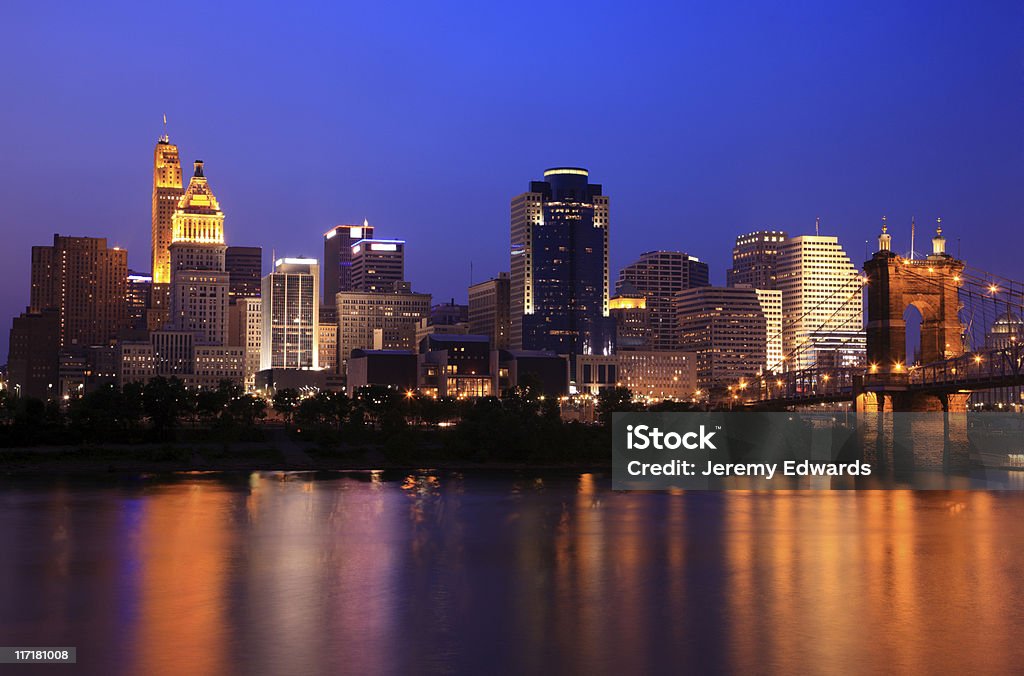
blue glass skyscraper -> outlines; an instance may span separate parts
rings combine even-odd
[[[511,203],[511,345],[513,349],[550,350],[560,354],[610,354],[614,349],[614,322],[609,315],[609,203],[600,185],[589,183],[587,169],[565,167],[544,171],[544,181],[531,181],[529,191],[514,197]]]

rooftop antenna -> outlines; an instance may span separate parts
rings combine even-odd
[[[167,129],[167,118],[166,113],[163,113],[163,124],[164,132],[161,140],[165,142],[169,142],[169,137]]]
[[[912,216],[911,231],[911,242],[910,253],[909,257],[912,261],[915,257],[915,217]]]
[[[815,222],[815,235],[819,237],[820,231],[820,217],[816,217]]]
[[[472,286],[473,284],[473,264],[472,260],[470,260],[469,265],[469,277],[470,277],[469,281],[469,285]]]

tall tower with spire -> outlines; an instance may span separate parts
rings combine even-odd
[[[203,162],[197,159],[193,176],[187,188],[179,199],[171,220],[171,239],[169,249],[170,289],[170,326],[173,330],[191,332],[195,337],[196,345],[223,345],[227,344],[230,276],[225,267],[224,216],[204,174]]]
[[[154,150],[154,164],[152,202],[151,260],[153,283],[158,284],[166,284],[170,282],[170,247],[172,235],[172,218],[183,192],[182,170],[177,145],[171,144],[165,128],[165,132],[159,139]]]

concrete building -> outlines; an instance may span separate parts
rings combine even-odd
[[[169,285],[171,268],[169,247],[172,241],[173,217],[183,192],[182,170],[177,145],[171,144],[166,133],[159,138],[154,150],[154,165],[152,199],[151,244],[151,274],[154,284]]]
[[[385,291],[392,288],[394,284],[404,280],[405,242],[401,240],[362,239],[351,246],[351,283],[354,290],[374,292]]]
[[[765,372],[781,372],[784,366],[783,337],[783,315],[782,292],[778,290],[760,289],[755,289],[766,323],[766,357]]]
[[[105,343],[128,326],[127,305],[127,252],[117,247],[108,248],[106,238],[66,237],[55,233],[52,246],[33,246],[32,251],[30,307],[36,310],[54,309],[59,315],[59,339],[61,347],[82,346]]]
[[[128,328],[141,334],[148,330],[148,323],[147,319],[151,301],[153,284],[151,275],[129,270],[126,279],[126,291],[125,300]]]
[[[392,387],[404,392],[412,391],[417,388],[418,368],[418,355],[412,350],[374,350],[354,349],[348,359],[347,395],[353,396],[360,387],[378,385]]]
[[[696,353],[696,369],[697,387],[703,390],[752,380],[762,372],[766,363],[767,335],[766,321],[757,292],[751,288],[702,287],[679,292],[675,299],[680,335],[680,346],[683,351]]]
[[[614,325],[609,315],[609,202],[600,185],[590,183],[586,169],[564,167],[545,170],[544,181],[532,181],[528,191],[513,198],[511,202],[510,344],[514,349],[543,350],[570,355],[570,361],[578,354],[611,354],[614,350]]]
[[[787,238],[786,232],[778,230],[762,230],[741,235],[736,238],[732,254],[733,265],[727,272],[727,287],[746,285],[756,289],[776,289],[776,282],[779,253],[783,244]]]
[[[777,289],[782,292],[782,313],[785,320],[782,349],[786,360],[785,370],[797,370],[816,365],[825,367],[860,366],[865,365],[866,341],[863,323],[863,277],[834,236],[816,236],[791,237],[784,241],[779,252],[777,274]]]
[[[8,362],[8,382],[10,391],[17,396],[48,400],[57,396],[60,343],[60,312],[55,309],[39,310],[27,307],[25,312],[13,319],[10,335]]]
[[[329,306],[324,305],[322,298],[319,310],[318,332],[319,340],[319,367],[333,373],[337,373],[338,361],[338,350],[337,333],[338,329],[337,310],[333,303]]]
[[[394,286],[397,290],[381,292],[353,291],[337,293],[339,368],[342,373],[353,350],[415,350],[416,327],[419,321],[429,316],[431,301],[430,294],[412,293],[406,283]]]
[[[351,267],[352,263],[352,246],[359,241],[365,239],[374,239],[374,227],[364,220],[363,225],[337,225],[324,233],[324,242],[322,304],[333,308],[336,294],[340,291],[355,291],[352,281]]]
[[[639,259],[621,270],[616,285],[616,295],[622,295],[627,289],[630,294],[642,294],[646,299],[650,325],[650,348],[657,350],[673,350],[678,348],[678,330],[673,303],[675,295],[682,290],[709,285],[709,266],[695,257],[681,251],[652,251],[641,254]]]
[[[468,290],[468,333],[488,336],[494,349],[508,349],[510,342],[510,280],[509,273],[501,272],[498,277],[470,286]]]
[[[485,336],[473,335],[432,334],[423,338],[418,348],[418,386],[421,392],[434,397],[477,398],[494,395],[496,384],[492,376],[489,339]]]
[[[648,350],[652,348],[651,311],[647,304],[647,300],[645,295],[637,291],[627,282],[617,286],[617,293],[610,300],[610,314],[615,322],[616,330],[616,347],[618,352],[638,350]]]
[[[651,403],[667,400],[676,401],[695,401],[701,399],[696,374],[697,355],[689,352],[671,351],[646,351],[626,350],[611,356],[592,356],[582,357],[577,360],[575,379],[577,393],[597,395],[604,389],[623,387],[629,389],[635,399]]]
[[[533,350],[492,350],[491,355],[491,371],[496,374],[497,386],[494,391],[499,395],[513,388],[530,385],[538,387],[542,395],[549,397],[557,397],[569,395],[569,361],[566,357],[549,351]]]
[[[261,350],[261,370],[274,369],[319,369],[319,267],[316,259],[304,258],[282,258],[275,261],[275,270],[263,278],[262,287],[263,340]]]
[[[262,300],[258,297],[240,297],[231,307],[229,313],[230,320],[229,327],[229,345],[243,347],[244,355],[244,386],[248,392],[255,389],[255,375],[260,369],[260,364],[262,353],[262,337],[263,327]]]

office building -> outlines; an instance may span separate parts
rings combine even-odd
[[[25,312],[14,318],[9,336],[8,375],[8,389],[17,396],[48,400],[57,396],[60,343],[60,312],[55,309],[44,309],[26,308]]]
[[[229,275],[229,302],[234,303],[241,298],[259,298],[261,291],[262,269],[262,251],[261,247],[228,246],[225,252],[225,268]]]
[[[333,372],[337,372],[338,354],[337,331],[338,330],[337,311],[333,304],[329,306],[324,306],[322,299],[319,311],[318,333],[319,337],[319,367]]]
[[[757,289],[777,289],[776,282],[779,252],[787,237],[786,231],[762,230],[741,235],[736,238],[732,254],[732,266],[727,272],[727,287],[745,285]]]
[[[404,280],[404,264],[405,242],[400,240],[362,239],[351,246],[351,282],[353,290],[375,292],[390,290],[395,283]]]
[[[319,369],[319,266],[316,259],[304,258],[282,258],[275,261],[275,270],[263,278],[262,285],[263,336],[262,347],[261,370],[274,369]]]
[[[151,275],[155,284],[170,284],[170,245],[172,241],[173,217],[183,193],[183,180],[182,171],[177,145],[171,144],[166,133],[158,141],[154,150],[154,165],[152,199],[151,244]]]
[[[495,385],[491,370],[490,343],[486,336],[472,335],[432,334],[423,338],[418,348],[418,384],[420,391],[429,396],[438,397],[475,398],[493,395]]]
[[[398,284],[393,291],[377,292],[358,291],[340,292],[336,295],[336,306],[338,314],[338,334],[339,372],[344,372],[345,365],[353,350],[415,350],[416,327],[419,321],[428,317],[431,305],[431,294],[412,293],[408,288],[408,284]]]
[[[65,237],[55,233],[52,246],[33,246],[32,252],[30,307],[37,310],[54,309],[59,315],[60,347],[101,344],[115,337],[127,326],[127,251],[116,247],[108,249],[106,238]]]
[[[359,241],[365,239],[374,239],[374,227],[364,220],[363,225],[338,225],[324,233],[323,284],[323,305],[330,307],[334,306],[336,294],[340,291],[348,291],[355,290],[351,279],[352,246]]]
[[[490,340],[493,349],[508,349],[510,342],[510,277],[508,272],[501,272],[498,277],[470,286],[468,290],[468,332],[477,335],[486,335]]]
[[[514,349],[543,350],[570,355],[570,361],[578,354],[611,354],[614,349],[614,324],[609,315],[609,202],[600,185],[589,183],[587,170],[578,168],[555,168],[544,171],[544,181],[532,181],[528,191],[513,198],[511,204],[510,344]]]
[[[145,332],[148,326],[147,318],[151,303],[152,289],[153,285],[151,275],[128,270],[126,282],[126,310],[128,327],[134,331]]]
[[[784,363],[783,340],[783,325],[782,292],[778,290],[764,289],[755,289],[766,323],[766,357],[765,372],[782,372]]]
[[[638,260],[622,269],[616,283],[616,293],[621,294],[627,287],[631,293],[644,295],[649,313],[650,329],[650,347],[655,350],[672,350],[678,348],[678,331],[673,303],[674,295],[683,290],[709,285],[709,269],[706,263],[686,253],[677,251],[652,251],[641,254]]]
[[[228,336],[229,275],[225,269],[224,215],[204,173],[204,163],[198,159],[194,166],[194,174],[172,217],[172,234],[170,247],[171,267],[170,281],[169,330],[194,333],[196,345],[226,345]]]
[[[260,369],[262,349],[263,316],[261,298],[244,297],[237,300],[229,309],[229,345],[242,347],[244,354],[244,385],[247,391],[255,390],[255,375]]]
[[[645,295],[635,290],[629,282],[617,284],[617,293],[610,300],[610,314],[615,322],[616,332],[616,348],[618,352],[637,350],[651,350],[651,330],[650,309],[647,305],[647,299]]]
[[[766,321],[758,295],[753,288],[708,287],[684,290],[678,293],[675,300],[680,336],[680,347],[683,351],[695,353],[697,386],[702,389],[749,382],[761,373],[766,363],[767,337]]]
[[[777,272],[777,289],[782,292],[783,346],[786,370],[798,370],[815,365],[825,367],[857,366],[865,364],[866,342],[863,326],[863,283],[861,275],[834,236],[796,236],[785,240],[779,253]]]
[[[575,381],[578,393],[596,395],[606,388],[623,387],[629,390],[635,399],[650,403],[665,401],[695,401],[703,398],[697,384],[696,367],[697,355],[689,352],[675,351],[651,351],[625,350],[610,356],[586,356],[577,358]]]

